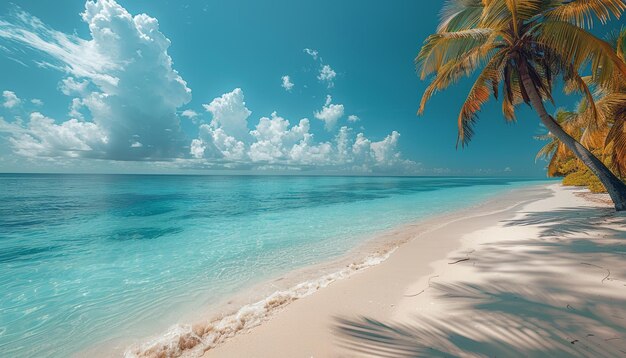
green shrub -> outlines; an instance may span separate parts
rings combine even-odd
[[[579,171],[579,160],[574,157],[571,158],[563,162],[559,165],[558,172],[559,173],[563,176],[567,176],[569,174]]]
[[[596,176],[588,169],[585,167],[569,174],[565,176],[562,182],[564,186],[586,186],[591,192],[596,193],[605,193],[606,189]]]
[[[590,183],[588,185],[589,190],[593,193],[606,193],[607,191],[603,184],[594,176],[594,181],[593,181]]]
[[[568,186],[587,186],[590,181],[589,172],[587,171],[580,170],[571,173],[567,175],[563,178],[563,185]]]

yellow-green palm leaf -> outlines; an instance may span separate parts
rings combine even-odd
[[[547,12],[545,16],[568,22],[577,25],[575,26],[590,28],[592,27],[594,18],[599,19],[601,23],[605,24],[613,16],[619,19],[621,15],[626,9],[626,2],[622,0],[577,0],[567,2],[563,1],[563,4]]]

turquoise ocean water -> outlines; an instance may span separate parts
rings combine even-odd
[[[253,285],[293,270],[339,257],[376,233],[410,221],[476,204],[505,191],[546,181],[476,178],[321,177],[81,175],[32,175],[0,174],[0,355],[6,357],[65,357],[108,340],[156,334],[201,305],[208,305]]]

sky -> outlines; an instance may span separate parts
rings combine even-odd
[[[535,161],[535,154],[543,144],[532,137],[544,133],[536,115],[527,108],[519,108],[517,124],[504,123],[498,102],[492,101],[483,108],[473,141],[465,148],[456,148],[458,112],[472,83],[468,79],[432,98],[423,116],[416,115],[420,98],[428,82],[419,80],[413,62],[425,38],[436,29],[441,2],[405,0],[387,1],[344,0],[340,1],[247,0],[175,1],[129,0],[55,0],[0,2],[0,172],[290,174],[439,175],[545,177],[545,161]],[[559,95],[555,97],[558,106],[574,106],[578,98]]]

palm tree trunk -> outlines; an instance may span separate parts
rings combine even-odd
[[[527,64],[522,62],[519,67],[519,71],[522,82],[532,106],[539,115],[541,121],[552,134],[554,135],[572,151],[599,179],[607,190],[614,204],[617,211],[626,211],[626,185],[618,178],[597,158],[585,147],[564,131],[561,127],[547,112],[540,96],[530,76],[527,68]]]

